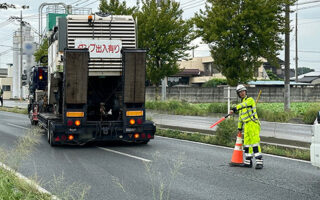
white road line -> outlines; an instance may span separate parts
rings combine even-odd
[[[30,129],[22,126],[21,126],[9,123],[7,123],[7,125],[15,127],[20,128],[27,130],[28,130]]]
[[[207,146],[213,146],[218,148],[229,149],[231,150],[235,148],[221,146],[209,144],[197,142],[185,140],[175,139],[177,138],[171,138],[160,136],[155,136],[157,137],[165,139],[172,140],[180,141],[190,143],[202,145]],[[306,163],[312,164],[310,163],[312,162],[308,161],[302,160],[291,158],[280,156],[269,154],[263,153],[262,151],[262,154],[267,156],[279,158],[289,160],[301,162]]]
[[[144,161],[145,162],[152,162],[152,161],[147,159],[135,156],[121,152],[105,148],[101,147],[97,147],[99,148],[105,151],[106,151],[122,155],[126,156],[140,160]]]
[[[59,198],[53,195],[48,191],[37,184],[33,181],[27,178],[21,174],[15,171],[9,167],[4,164],[0,162],[0,167],[1,167],[6,170],[11,172],[12,173],[17,177],[20,179],[21,179],[26,182],[26,183],[35,187],[39,192],[47,194],[51,196],[53,200],[59,200]]]

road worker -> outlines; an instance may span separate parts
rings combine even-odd
[[[263,169],[263,161],[261,152],[260,141],[260,122],[256,110],[256,104],[253,98],[247,96],[247,88],[243,85],[238,85],[236,89],[237,94],[241,99],[241,103],[236,106],[230,110],[230,114],[237,112],[239,113],[238,130],[240,133],[244,132],[244,148],[245,154],[244,167],[252,167],[253,163],[252,159],[255,157],[256,164],[254,169]]]

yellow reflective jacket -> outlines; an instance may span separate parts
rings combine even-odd
[[[236,106],[237,111],[239,111],[239,118],[238,125],[238,129],[243,129],[243,125],[248,122],[250,121],[254,121],[255,122],[260,123],[258,117],[256,110],[256,104],[253,98],[251,97],[247,97],[243,98],[241,103]]]

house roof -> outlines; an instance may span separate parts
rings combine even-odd
[[[172,76],[197,76],[201,74],[202,72],[201,70],[197,69],[184,69],[184,70]]]
[[[298,77],[298,81],[300,82],[304,82],[311,83],[313,80],[318,79],[320,78],[320,77],[315,76],[311,76],[309,77],[307,76],[299,79]]]
[[[284,85],[284,81],[251,81],[247,83],[250,85],[263,85],[268,86],[273,85],[275,86]],[[308,85],[307,83],[303,83],[291,81],[290,84],[291,85]]]
[[[314,80],[320,78],[320,71],[313,71],[315,72],[311,72],[303,74],[298,76],[298,81],[301,82],[306,82],[310,83]],[[291,77],[290,80],[295,80],[295,77]]]

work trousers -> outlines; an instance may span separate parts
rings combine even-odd
[[[244,132],[244,145],[245,155],[246,159],[252,159],[253,155],[256,159],[261,159],[262,157],[261,153],[260,140],[260,123],[257,119],[257,121],[251,121],[245,123],[243,128]]]

